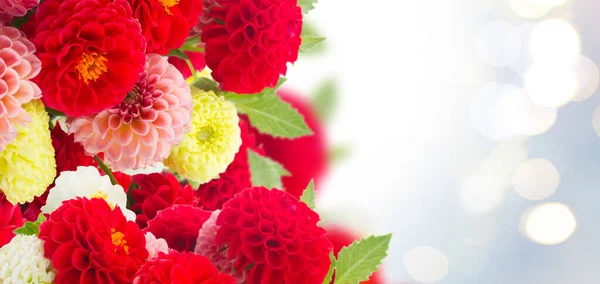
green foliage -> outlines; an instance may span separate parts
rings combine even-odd
[[[319,1],[317,0],[299,0],[298,3],[298,4],[302,9],[303,14],[307,14],[310,10],[314,9],[314,5]]]
[[[351,152],[350,146],[342,144],[338,144],[333,146],[329,148],[328,153],[328,157],[329,161],[333,164],[338,164],[342,161],[350,156]]]
[[[314,108],[321,121],[327,122],[330,118],[335,109],[337,102],[337,98],[338,92],[336,79],[330,78],[323,81],[319,84],[311,97],[311,101]]]
[[[304,191],[300,199],[302,202],[306,203],[308,207],[314,210],[315,208],[315,201],[316,197],[315,194],[314,179],[313,181],[312,178],[307,187]]]
[[[322,284],[328,284],[330,283],[333,276],[335,265],[336,267],[336,260],[333,252],[330,253],[330,258],[331,262],[329,270]]]
[[[322,42],[327,38],[323,37],[319,37],[310,35],[301,35],[301,38],[302,42],[300,47],[299,52],[310,52],[315,51],[315,50],[319,45]]]
[[[371,274],[377,270],[383,259],[387,256],[387,252],[392,234],[380,236],[372,236],[353,243],[348,247],[344,248],[339,252],[335,267],[336,271],[336,275],[335,284],[353,284],[368,280]]]
[[[25,235],[33,235],[38,236],[39,234],[39,225],[45,221],[46,221],[46,217],[41,213],[40,213],[37,218],[38,219],[34,222],[25,222],[23,226],[14,230],[15,235],[16,234]]]
[[[225,98],[234,103],[238,111],[247,115],[252,125],[262,133],[281,138],[295,138],[313,134],[312,130],[308,127],[302,115],[289,104],[283,101],[280,97],[275,94],[276,90],[286,81],[283,77],[276,87],[267,89],[260,93],[255,95],[241,95],[233,93],[224,93]]]
[[[270,189],[275,188],[282,189],[281,176],[289,176],[290,174],[282,165],[266,157],[264,157],[249,149],[248,150],[248,160],[251,176],[251,181],[253,186],[263,186]]]

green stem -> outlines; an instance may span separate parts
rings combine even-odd
[[[190,70],[193,77],[193,81],[195,81],[197,78],[196,71],[192,63],[189,59],[188,57],[186,60],[185,58],[186,64],[187,62],[188,67]]]
[[[183,51],[187,51],[194,52],[204,53],[205,49],[204,47],[198,47],[194,45],[191,45],[185,44],[179,48]]]
[[[105,174],[108,175],[113,185],[117,185],[118,183],[112,172],[108,166],[96,155],[94,155],[94,159],[98,164]]]

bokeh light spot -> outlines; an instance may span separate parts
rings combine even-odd
[[[512,179],[513,185],[518,194],[524,198],[531,200],[542,200],[552,195],[558,188],[560,181],[560,176],[554,165],[549,160],[537,158],[528,160],[522,163],[515,172]]]
[[[446,256],[442,252],[435,248],[430,246],[421,246],[410,249],[404,256],[404,265],[409,275],[421,283],[435,283],[440,281],[448,275],[449,267],[449,262]]]
[[[545,245],[554,245],[562,243],[572,236],[575,231],[577,226],[575,217],[570,209],[566,205],[559,203],[543,203],[526,212],[523,218],[523,231],[526,237],[534,242]]]

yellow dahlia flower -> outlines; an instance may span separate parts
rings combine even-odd
[[[49,117],[45,110],[44,106],[40,100],[34,100],[22,106],[31,117],[31,121],[26,127],[20,126],[17,127],[18,133],[17,138],[8,145],[4,151],[0,152],[0,188],[4,193],[8,201],[14,204],[29,202],[33,200],[35,196],[39,196],[43,194],[48,186],[52,183],[56,174],[56,166],[54,154],[49,128]]]
[[[238,124],[239,120],[235,106],[230,102],[210,91],[206,92],[192,87],[193,106],[192,123],[190,131],[185,134],[180,145],[173,147],[171,154],[164,162],[165,166],[174,170],[184,177],[200,183],[208,182],[226,170],[227,166],[232,162],[241,145],[240,130]]]

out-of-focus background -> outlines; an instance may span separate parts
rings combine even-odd
[[[319,185],[317,207],[327,221],[337,223],[365,234],[395,233],[383,269],[387,283],[446,283],[527,284],[600,283],[600,137],[600,95],[595,94],[600,80],[597,64],[600,60],[600,2],[596,0],[434,0],[402,1],[380,0],[358,1],[321,0],[307,18],[327,40],[321,53],[303,56],[289,72],[287,87],[308,96],[324,78],[335,77],[339,83],[337,102],[333,119],[327,126],[330,145],[346,144],[350,152],[344,161],[332,167],[324,181]]]

